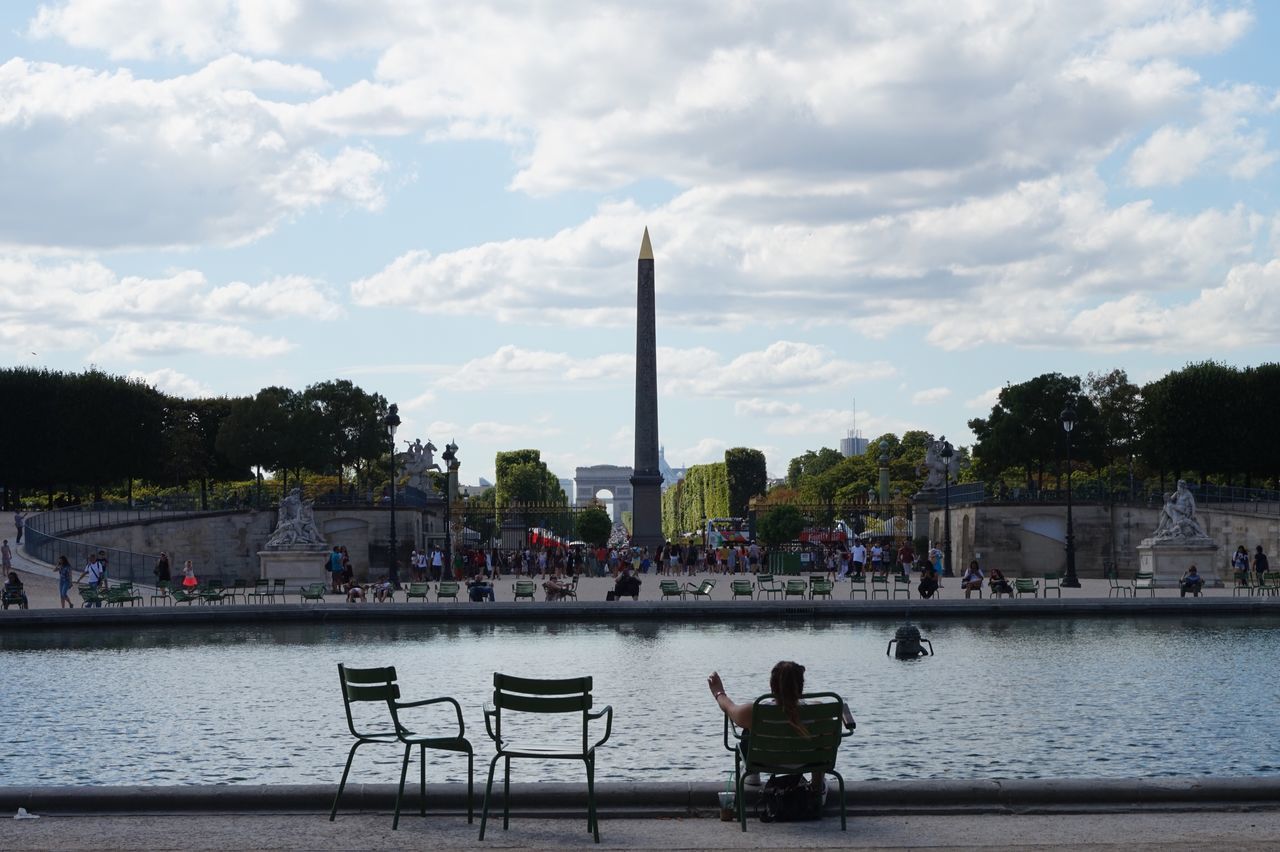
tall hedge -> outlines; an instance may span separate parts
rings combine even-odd
[[[669,538],[677,537],[684,533],[698,530],[700,519],[729,516],[729,490],[725,462],[692,466],[687,469],[684,479],[675,486],[668,488],[663,497],[663,532]]]
[[[752,448],[739,447],[726,450],[725,460],[728,494],[728,507],[729,517],[746,517],[750,499],[764,494],[767,487],[766,457],[763,452]]]

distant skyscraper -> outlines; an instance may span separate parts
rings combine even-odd
[[[851,425],[845,437],[840,440],[840,452],[842,456],[847,458],[852,456],[865,454],[868,447],[868,440],[862,436],[861,432],[856,425],[856,397],[853,401],[853,413]]]
[[[558,478],[559,484],[566,496],[570,505],[575,503],[574,487],[576,482],[571,478]]]

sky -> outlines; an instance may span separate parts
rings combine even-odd
[[[868,437],[920,428],[968,445],[968,419],[987,414],[1000,387],[1052,371],[1075,375],[1123,367],[1140,384],[1204,358],[1242,365],[1274,360],[1280,329],[1280,211],[1277,207],[1280,3],[1135,0],[893,2],[430,2],[414,0],[17,0],[0,5],[0,364],[132,374],[176,395],[245,394],[345,377],[401,406],[401,438],[458,442],[464,483],[493,477],[495,451],[535,447],[561,478],[580,465],[632,463],[635,265],[645,226],[656,257],[660,438],[673,467],[720,460],[728,446],[761,448],[775,477],[804,450],[833,446],[854,427]]]

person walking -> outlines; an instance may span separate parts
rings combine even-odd
[[[1253,560],[1253,567],[1259,586],[1263,584],[1264,576],[1269,570],[1268,559],[1264,552],[1261,544],[1257,545]]]
[[[172,579],[170,561],[166,552],[162,551],[153,570],[157,583],[170,583]]]
[[[59,555],[56,567],[58,575],[60,604],[60,608],[75,608],[69,597],[69,592],[72,585],[72,567],[69,561],[65,555]]]
[[[0,562],[2,565],[5,575],[12,569],[12,554],[7,538],[0,545]]]
[[[14,521],[16,532],[15,544],[21,544],[25,527],[25,515],[18,509],[14,514]]]

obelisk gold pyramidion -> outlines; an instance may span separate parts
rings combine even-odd
[[[659,440],[656,383],[656,339],[654,259],[647,227],[643,236],[638,261],[637,289],[635,411],[635,447],[632,483],[633,494],[632,544],[649,548],[651,554],[663,541],[661,522],[661,487],[663,480],[659,465]]]

